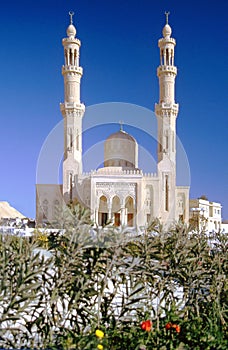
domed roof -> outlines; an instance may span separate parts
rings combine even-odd
[[[67,36],[71,38],[73,37],[74,38],[76,34],[76,29],[73,24],[70,24],[67,29]]]
[[[121,126],[120,130],[112,134],[105,140],[104,147],[104,167],[115,167],[130,168],[134,168],[134,169],[138,167],[138,145],[135,139],[130,135],[127,132],[123,131]]]
[[[112,134],[107,138],[107,140],[114,139],[121,139],[130,140],[136,143],[136,141],[131,135],[126,132],[122,130],[119,130],[119,131]]]
[[[163,29],[162,34],[163,32],[163,37],[165,38],[169,38],[171,36],[172,32],[172,30],[169,24],[166,24]]]

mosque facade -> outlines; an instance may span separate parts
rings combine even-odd
[[[60,106],[64,122],[64,139],[63,184],[37,184],[36,215],[37,224],[41,225],[46,222],[55,223],[61,216],[62,206],[76,199],[91,210],[91,218],[95,225],[103,226],[108,223],[115,226],[144,227],[153,219],[157,218],[164,224],[171,224],[178,221],[189,222],[189,186],[176,186],[176,122],[179,106],[175,101],[175,79],[178,72],[174,62],[176,40],[171,37],[172,31],[167,19],[162,32],[163,36],[157,43],[160,50],[160,64],[157,69],[157,74],[159,82],[159,101],[155,106],[155,112],[157,120],[157,173],[148,175],[138,168],[138,144],[134,137],[123,130],[123,128],[107,137],[104,143],[104,158],[103,167],[89,173],[83,174],[82,157],[82,122],[85,110],[85,105],[81,103],[80,94],[80,87],[83,70],[79,63],[81,41],[76,36],[76,30],[71,16],[71,22],[67,29],[67,37],[62,40],[64,51],[64,64],[62,68],[62,73],[64,80],[64,101]]]

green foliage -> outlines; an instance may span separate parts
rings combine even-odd
[[[39,235],[30,240],[9,236],[0,236],[0,266],[1,270],[0,285],[0,347],[9,348],[84,349],[96,349],[99,343],[105,349],[115,350],[124,349],[227,349],[227,316],[228,294],[227,271],[227,236],[218,233],[213,249],[209,247],[206,234],[190,234],[185,226],[177,226],[166,233],[158,222],[153,222],[145,234],[132,236],[109,227],[92,230],[88,212],[77,205],[72,206],[73,215],[69,214],[65,221],[66,232],[53,233],[41,239]],[[150,331],[141,330],[141,323],[146,320],[152,320],[153,326]],[[94,335],[97,328],[104,332],[104,338],[100,339]]]

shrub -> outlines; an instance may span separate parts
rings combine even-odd
[[[1,316],[0,339],[0,347],[8,348],[87,349],[193,349],[227,349],[227,300],[228,294],[227,271],[227,236],[218,234],[212,248],[205,233],[191,234],[185,226],[178,225],[167,233],[156,221],[145,234],[130,236],[111,227],[95,230],[91,235],[91,224],[88,220],[87,211],[79,210],[76,205],[73,217],[68,222],[65,233],[50,234],[44,248],[40,248],[40,240],[36,238],[30,240],[8,236],[0,236],[0,266],[1,270],[0,285],[0,312]],[[99,338],[98,333],[105,335]]]

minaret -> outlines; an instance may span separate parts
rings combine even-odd
[[[160,51],[160,65],[157,69],[157,75],[159,79],[159,103],[154,105],[158,123],[158,148],[157,152],[158,156],[158,169],[161,179],[161,192],[162,196],[161,205],[161,212],[163,212],[163,217],[175,217],[175,198],[176,176],[176,120],[178,113],[179,106],[175,102],[175,80],[177,73],[177,69],[174,64],[174,50],[176,43],[175,39],[171,38],[172,29],[168,23],[168,17],[169,13],[166,12],[166,23],[163,29],[163,38],[159,39],[158,44]]]
[[[166,24],[163,29],[163,38],[158,40],[158,45],[160,49],[160,65],[157,69],[157,75],[159,79],[159,86],[160,90],[159,103],[155,105],[155,111],[158,121],[158,162],[162,160],[165,154],[167,154],[170,160],[175,163],[176,161],[176,118],[178,113],[179,105],[175,103],[175,80],[177,73],[177,69],[174,65],[174,50],[176,43],[175,39],[171,38],[172,30],[168,23],[168,17],[169,13],[166,12]]]
[[[80,101],[80,84],[83,71],[79,64],[80,47],[81,43],[79,39],[75,38],[76,34],[76,29],[73,23],[73,12],[69,12],[70,18],[70,24],[67,29],[67,38],[62,39],[62,43],[64,48],[64,55],[65,63],[62,68],[62,74],[64,78],[64,103],[59,104],[64,120],[64,150],[63,173],[63,194],[66,201],[74,200],[75,195],[77,178],[82,172],[82,120],[85,110],[85,106]]]

